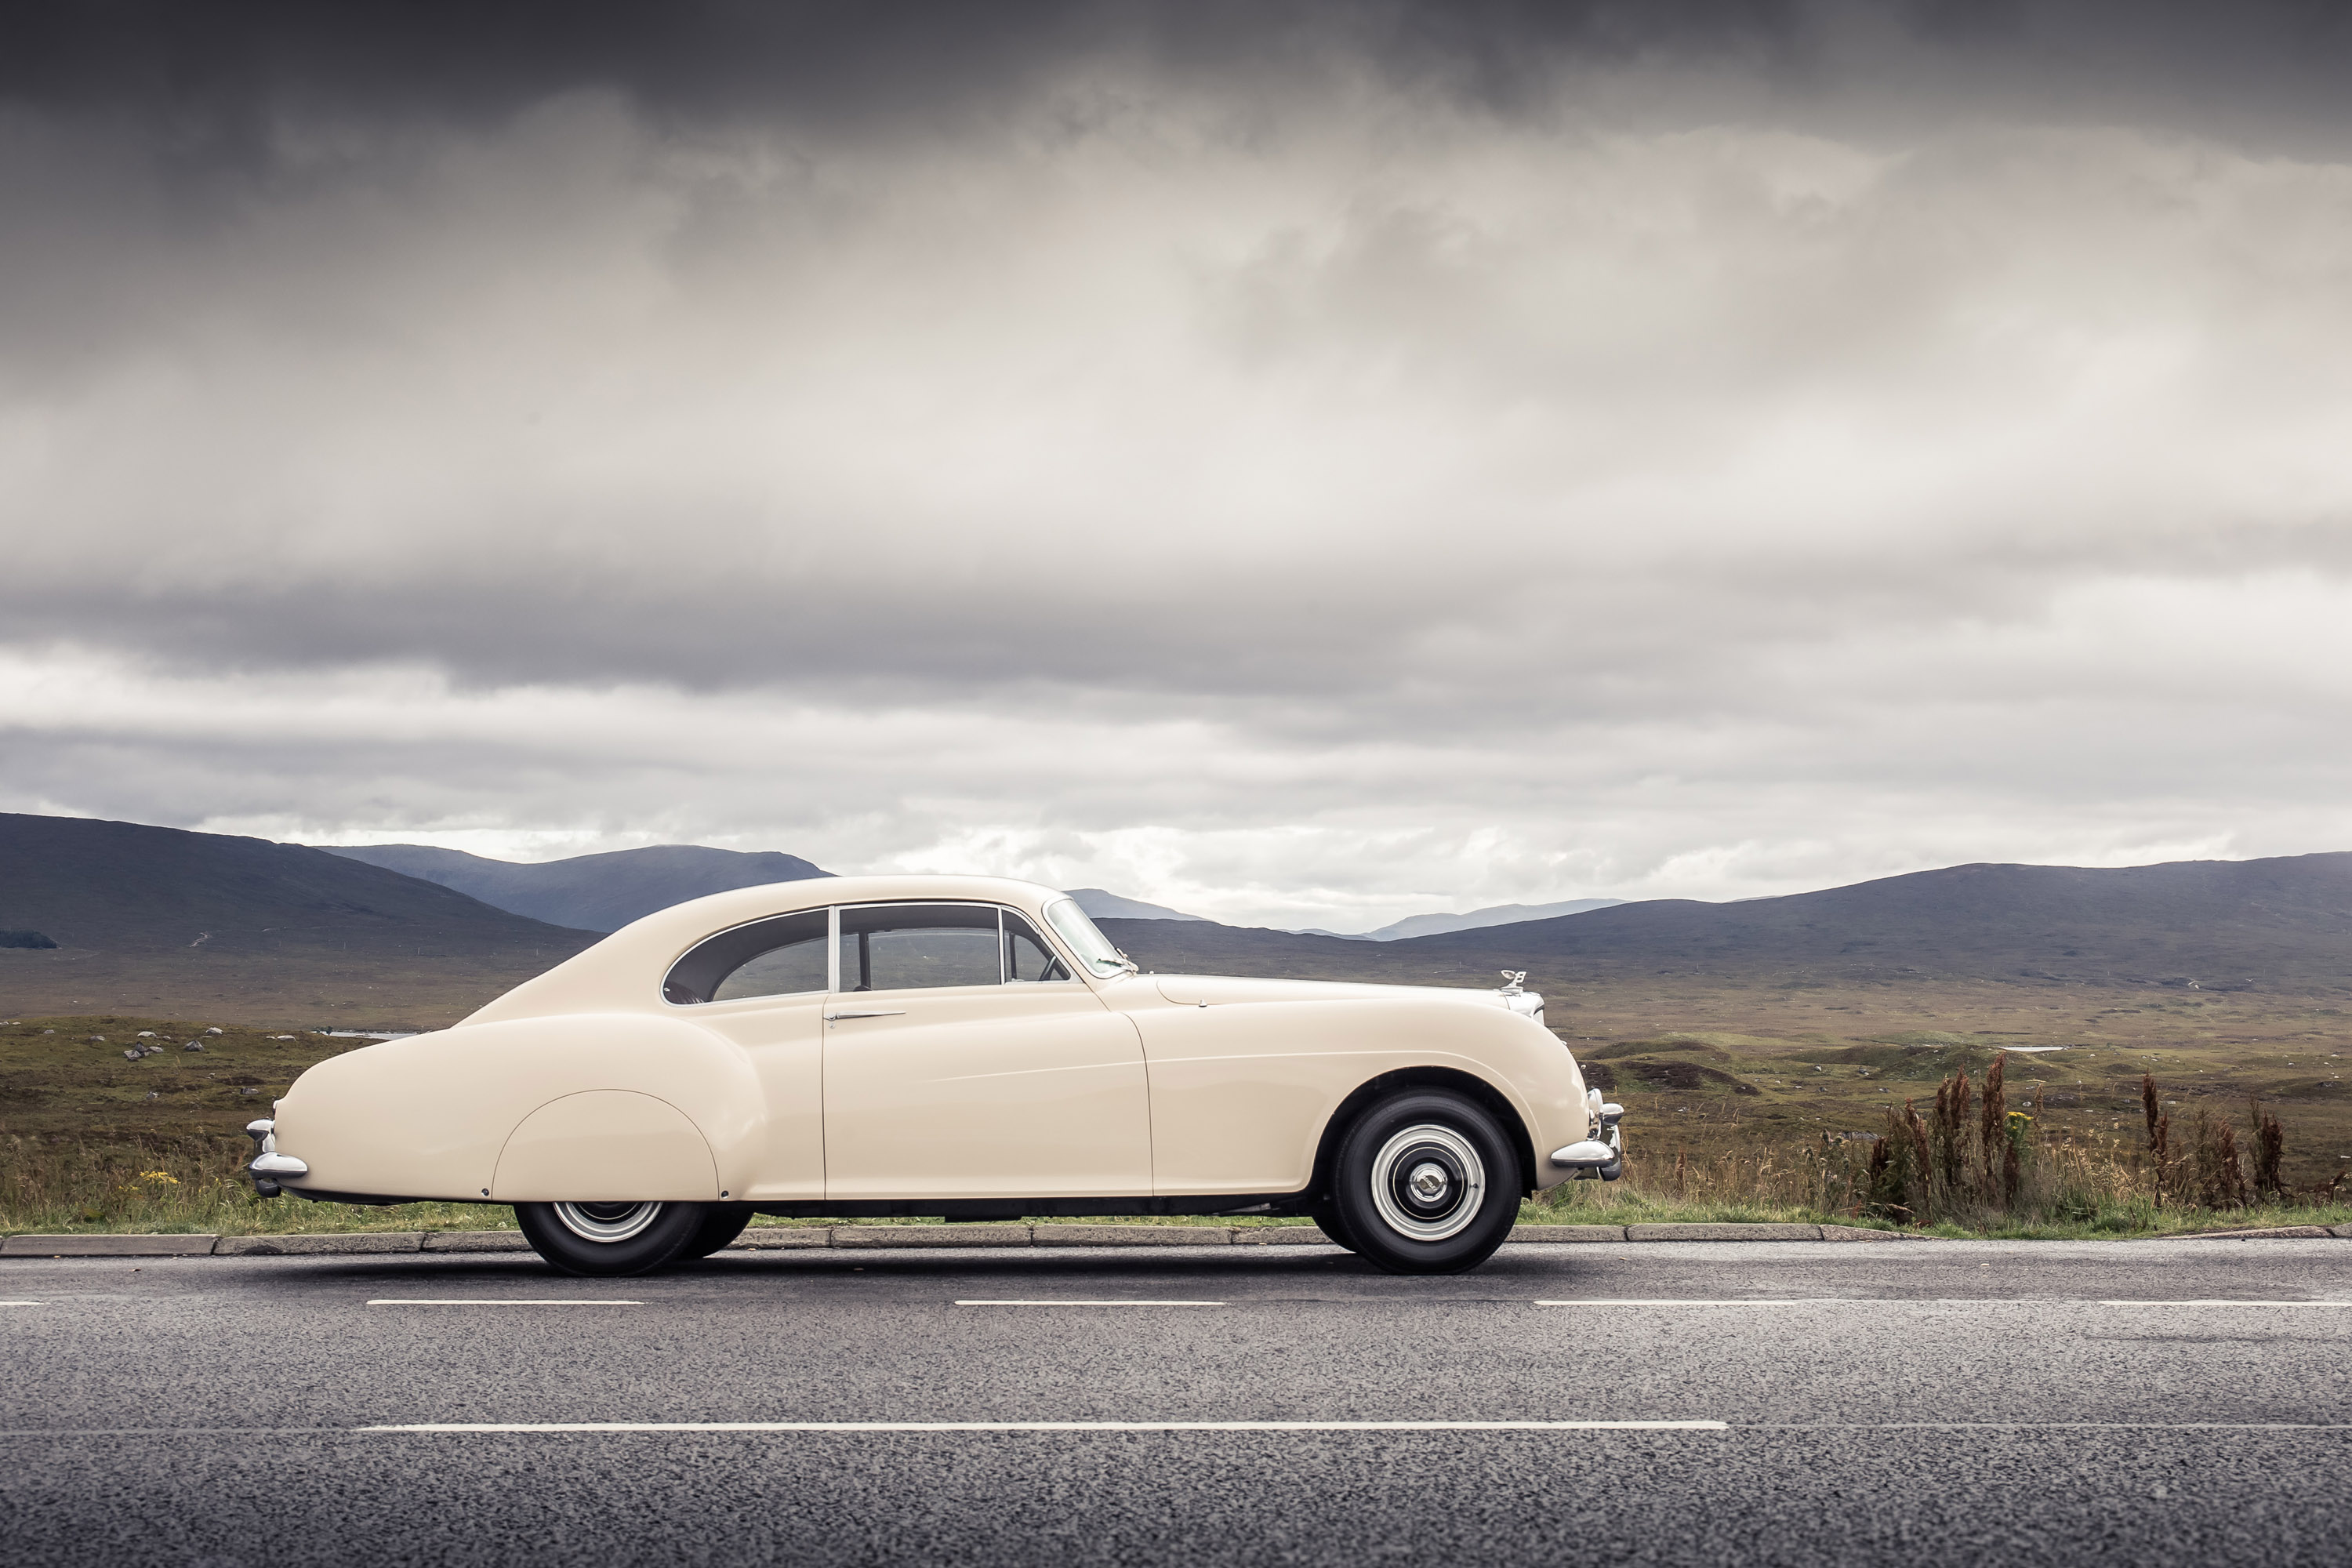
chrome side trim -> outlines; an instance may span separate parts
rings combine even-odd
[[[256,1157],[248,1168],[257,1174],[272,1177],[298,1177],[309,1174],[307,1163],[296,1157],[267,1152]]]

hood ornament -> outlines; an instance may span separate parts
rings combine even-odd
[[[1501,989],[1501,994],[1507,996],[1522,994],[1528,971],[1498,970],[1506,983]]]

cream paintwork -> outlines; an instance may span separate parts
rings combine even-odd
[[[836,1021],[826,1026],[824,1085],[827,1197],[840,1199],[1139,1196],[1152,1194],[1150,1102],[1140,1038],[1131,1020],[1109,1010],[1083,981],[1061,983],[865,992],[835,997],[838,1011],[896,1014]]]
[[[673,1106],[650,1095],[617,1090],[593,1090],[558,1098],[531,1113],[511,1134],[500,1154],[490,1188],[493,1202],[656,1199],[711,1202],[720,1191],[709,1147],[693,1122]]]
[[[694,1010],[694,1023],[719,1034],[741,1049],[758,1082],[758,1103],[763,1110],[763,1124],[731,1197],[747,1200],[818,1200],[826,1195],[823,1115],[824,1012],[832,998],[819,993],[712,1003]]]
[[[1538,1159],[1529,1184],[1546,1187],[1570,1175],[1541,1156],[1591,1131],[1580,1070],[1554,1036],[1491,991],[1179,976],[1088,976],[1070,983],[768,997],[681,1007],[659,995],[670,965],[707,936],[755,919],[827,905],[940,900],[1001,903],[1041,929],[1056,889],[995,878],[898,877],[814,879],[734,890],[656,911],[504,995],[450,1029],[352,1051],[314,1067],[278,1101],[275,1148],[309,1163],[299,1191],[467,1200],[685,1198],[812,1202],[936,1198],[1202,1196],[1301,1191],[1333,1112],[1358,1087],[1404,1068],[1453,1069],[1484,1081],[1514,1108]],[[824,1023],[825,1012],[898,1011],[902,1017]],[[688,1129],[708,1152],[708,1178],[689,1160]],[[597,1190],[555,1194],[572,1170]]]
[[[1580,1138],[1586,1124],[1581,1078],[1558,1068],[1566,1053],[1549,1032],[1498,1007],[1472,1009],[1456,1003],[1415,1004],[1347,995],[1333,998],[1156,1008],[1134,1013],[1150,1059],[1156,1174],[1161,1192],[1207,1194],[1297,1192],[1310,1180],[1318,1140],[1331,1114],[1356,1087],[1391,1070],[1422,1066],[1450,1068],[1484,1079],[1505,1094],[1529,1130],[1572,1124]],[[1538,1155],[1559,1145],[1538,1142]]]

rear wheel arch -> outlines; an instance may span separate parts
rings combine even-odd
[[[1459,1069],[1433,1066],[1402,1068],[1374,1078],[1351,1091],[1327,1120],[1319,1140],[1308,1192],[1318,1196],[1330,1192],[1333,1157],[1342,1135],[1361,1111],[1397,1090],[1411,1088],[1446,1089],[1464,1094],[1496,1118],[1509,1140],[1519,1165],[1517,1189],[1523,1195],[1532,1192],[1532,1173],[1537,1169],[1533,1142],[1523,1119],[1507,1097],[1483,1079]]]

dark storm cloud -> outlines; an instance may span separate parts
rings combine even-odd
[[[2127,0],[1198,0],[1150,5],[1139,0],[872,0],[863,4],[685,0],[657,5],[568,3],[415,4],[373,0],[332,4],[97,3],[14,5],[0,22],[0,98],[50,112],[133,114],[184,153],[267,158],[267,120],[281,113],[439,117],[482,125],[547,97],[584,89],[617,90],[656,115],[774,118],[812,126],[875,130],[903,120],[938,127],[1017,98],[1075,66],[1122,58],[1164,77],[1250,81],[1270,91],[1342,66],[1367,66],[1395,88],[1444,92],[1502,111],[1549,110],[1559,70],[1639,64],[1736,68],[1795,99],[1846,94],[1919,112],[1933,101],[2048,114],[2231,114],[2245,123],[2345,116],[2344,70],[2352,58],[2352,12],[2328,0],[2249,0],[2229,5]]]

